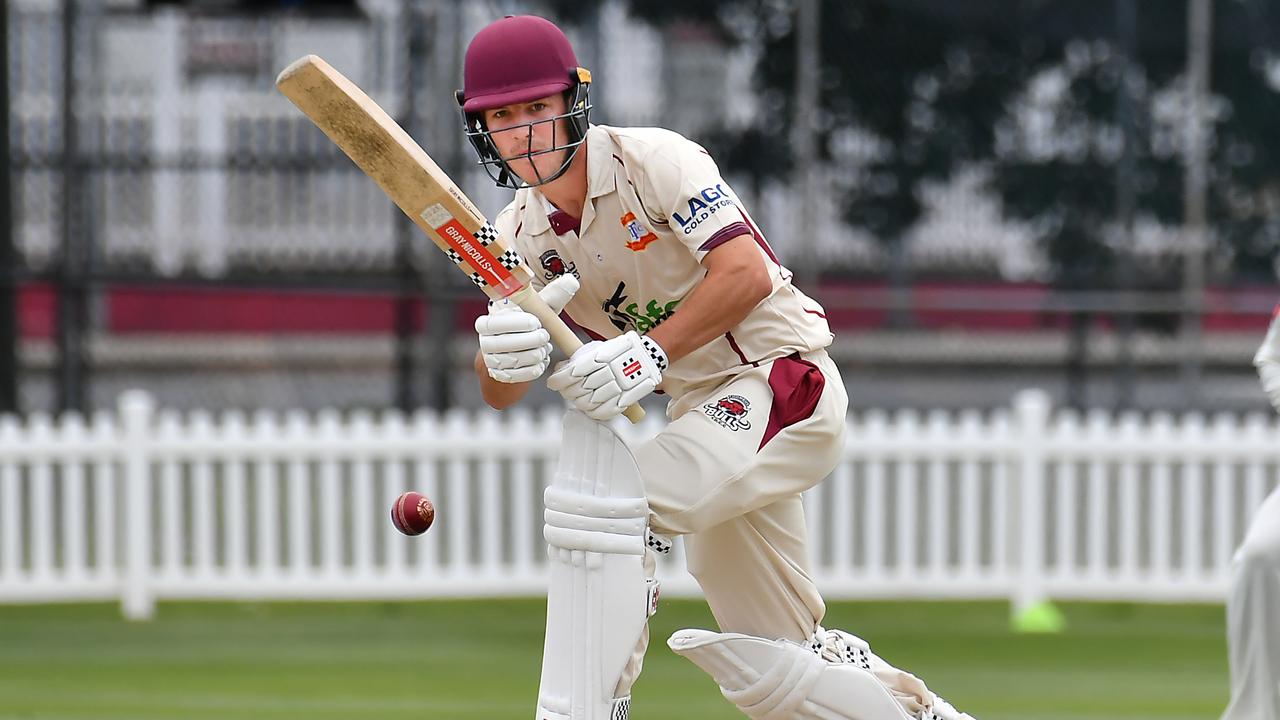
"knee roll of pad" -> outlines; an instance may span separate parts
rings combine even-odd
[[[603,498],[567,491],[551,485],[544,493],[544,538],[551,549],[643,556],[647,526],[648,505],[645,498]]]

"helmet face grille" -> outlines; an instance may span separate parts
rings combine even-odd
[[[464,61],[464,88],[456,94],[463,116],[465,134],[486,171],[498,185],[517,189],[545,184],[565,174],[585,137],[589,124],[590,105],[588,99],[591,73],[579,65],[571,44],[561,29],[549,20],[530,15],[504,17],[483,28],[468,45]],[[534,182],[527,182],[516,175],[505,161],[483,121],[483,111],[529,101],[561,92],[565,93],[567,112],[555,118],[528,125],[552,122],[552,149],[522,154],[521,159],[554,152],[565,152],[564,160],[555,172],[545,178],[539,173]],[[556,123],[565,120],[566,129],[556,138]]]
[[[565,173],[585,140],[591,106],[589,100],[589,73],[585,82],[580,80],[579,68],[572,70],[572,82],[570,91],[566,94],[570,110],[554,117],[508,128],[508,130],[528,126],[531,144],[533,127],[551,122],[552,136],[552,148],[534,152],[531,148],[518,159],[530,159],[542,155],[565,151],[565,156],[559,167],[552,173],[544,177],[539,173],[534,182],[528,182],[517,175],[502,157],[491,133],[484,124],[482,112],[469,112],[463,107],[464,133],[478,156],[479,163],[498,186],[516,189],[540,186],[555,180]],[[567,133],[563,143],[558,142],[556,122],[566,120]],[[538,173],[536,165],[533,172]]]

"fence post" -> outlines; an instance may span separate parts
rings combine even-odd
[[[221,87],[212,87],[207,84],[199,87],[194,99],[197,110],[197,137],[199,156],[203,162],[214,166],[201,168],[198,174],[199,230],[199,271],[208,275],[218,275],[224,272],[228,263],[228,239],[231,234],[228,227],[228,203],[227,190],[230,172],[222,163],[228,159],[227,146],[227,111],[229,93]]]
[[[1016,504],[1010,510],[1017,515],[1014,519],[1017,532],[1011,535],[1017,547],[1018,566],[1012,591],[1013,629],[1022,632],[1058,632],[1063,626],[1061,615],[1048,599],[1044,588],[1046,519],[1045,498],[1048,430],[1051,404],[1049,396],[1044,391],[1033,389],[1020,392],[1014,400],[1014,434],[1016,444]]]
[[[123,615],[130,620],[147,620],[154,615],[155,601],[150,589],[151,563],[151,496],[149,484],[149,473],[151,461],[150,442],[154,413],[154,400],[147,392],[139,390],[130,390],[121,395],[118,402],[122,431],[124,498],[123,520],[125,548],[123,554],[124,570],[121,600]]]
[[[182,221],[181,176],[176,166],[183,146],[181,107],[183,100],[183,18],[177,9],[166,7],[154,14],[157,65],[155,69],[152,114],[151,156],[154,164],[150,177],[152,184],[152,264],[162,274],[175,276],[182,268],[186,254],[184,225]]]

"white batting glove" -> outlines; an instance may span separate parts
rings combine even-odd
[[[1254,363],[1257,368],[1265,391],[1273,406],[1280,412],[1280,307],[1278,307],[1268,332],[1254,359]]]
[[[668,363],[665,351],[653,340],[632,331],[613,339],[588,343],[577,351],[548,378],[548,387],[558,392],[576,408],[595,420],[606,421],[615,417],[658,387]]]
[[[502,383],[521,383],[533,381],[540,377],[548,366],[552,350],[550,336],[536,316],[524,310],[515,303],[505,300],[489,302],[488,314],[476,318],[475,325],[484,362],[490,377]],[[558,315],[580,287],[577,278],[570,274],[565,274],[548,283],[538,294]]]

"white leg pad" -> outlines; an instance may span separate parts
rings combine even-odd
[[[871,672],[851,664],[832,664],[819,657],[811,648],[785,640],[767,640],[747,635],[691,629],[678,631],[667,641],[672,650],[689,659],[705,671],[720,685],[723,696],[754,720],[915,720]]]
[[[619,680],[636,649],[657,601],[657,583],[646,576],[644,563],[648,509],[638,468],[628,446],[608,427],[572,410],[565,416],[561,456],[554,480],[545,493],[544,537],[548,544],[549,576],[547,624],[536,720],[625,720],[629,715],[629,695],[617,696]]]

